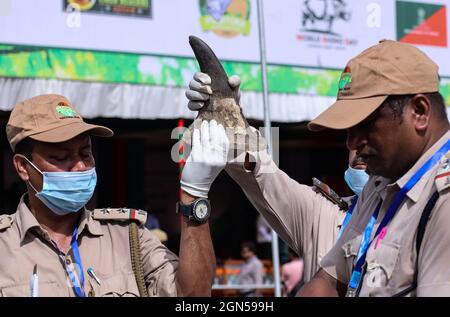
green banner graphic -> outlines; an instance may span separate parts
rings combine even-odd
[[[174,87],[184,87],[199,68],[196,60],[192,58],[172,57],[123,53],[104,52],[22,46],[0,45],[0,77],[7,77],[59,79],[66,80],[103,82],[108,83],[122,83],[156,85]],[[317,69],[279,65],[268,65],[268,80],[270,92],[275,93],[297,94],[334,97],[337,93],[341,70]],[[223,61],[223,65],[228,75],[236,74],[241,77],[243,90],[261,92],[261,69],[259,64]],[[450,78],[443,78],[441,82],[441,91],[446,99],[446,103],[450,105]]]

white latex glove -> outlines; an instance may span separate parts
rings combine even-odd
[[[229,142],[223,126],[217,124],[216,120],[211,120],[211,122],[203,121],[200,128],[194,130],[192,140],[192,148],[189,156],[183,169],[180,183],[182,190],[195,197],[200,197],[207,198],[211,186],[213,182],[222,169],[226,166],[229,148]]]
[[[211,83],[211,79],[209,75],[201,72],[194,73],[193,80],[190,81],[188,90],[186,90],[185,94],[189,101],[188,103],[188,107],[190,110],[197,111],[201,109],[204,105],[205,101],[209,100],[211,93],[212,95]],[[239,77],[234,75],[227,80],[230,86],[233,90],[237,90],[238,102],[239,104],[241,92],[239,88],[241,81]]]

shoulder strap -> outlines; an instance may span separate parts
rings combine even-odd
[[[392,296],[395,297],[402,297],[408,294],[417,288],[417,280],[418,268],[419,254],[421,246],[427,223],[430,218],[431,211],[432,211],[439,197],[439,192],[435,191],[427,203],[422,213],[419,223],[417,231],[416,242],[416,270],[414,274],[414,279],[412,285],[406,289]]]
[[[326,184],[322,182],[316,178],[312,177],[313,183],[313,190],[322,195],[329,200],[335,204],[342,210],[347,211],[349,207],[348,206],[347,202],[346,202],[333,190]]]
[[[94,209],[93,213],[92,215],[93,219],[100,220],[105,220],[126,221],[135,220],[142,225],[146,223],[147,216],[147,212],[143,210],[138,209],[124,208],[104,208],[100,209]]]
[[[0,231],[2,231],[8,228],[10,228],[13,223],[13,217],[10,215],[1,215],[0,218]]]
[[[437,189],[438,192],[441,192],[445,190],[450,188],[450,153],[449,151],[441,161],[436,174],[435,179],[435,185]]]

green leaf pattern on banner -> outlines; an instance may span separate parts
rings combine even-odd
[[[199,70],[196,60],[192,58],[145,55],[126,53],[87,51],[68,49],[46,48],[22,46],[0,45],[0,76],[5,77],[40,78],[53,78],[67,80],[141,84],[178,87],[185,87],[191,80],[193,73]],[[280,65],[268,65],[268,80],[270,92],[277,93],[316,95],[334,97],[337,93],[341,71],[329,69],[318,69]],[[243,90],[260,92],[262,88],[261,81],[261,66],[256,63],[249,63],[224,61],[223,64],[227,74],[231,75],[235,74],[241,77]],[[440,92],[444,95],[446,103],[450,105],[450,78],[442,78]]]

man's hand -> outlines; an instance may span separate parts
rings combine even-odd
[[[209,100],[212,93],[211,82],[211,78],[208,74],[200,72],[196,72],[193,77],[189,84],[189,89],[186,90],[185,94],[188,100],[188,108],[193,111],[197,111],[201,110],[205,106],[205,102]],[[239,77],[234,75],[229,78],[228,83],[235,92],[239,104],[241,95],[240,88],[241,81]],[[265,150],[266,146],[265,147],[266,141],[257,133],[255,128],[251,127],[250,126],[249,135],[257,135],[258,141],[261,137],[261,141],[254,142],[252,143],[260,144],[261,148],[257,150]],[[245,157],[245,168],[250,171],[254,170],[255,166],[255,162],[250,162],[248,154]],[[248,144],[246,143],[244,147],[242,144],[242,149],[248,149]],[[246,137],[245,142],[249,142]]]
[[[197,72],[192,79],[189,84],[189,88],[185,94],[189,101],[188,104],[188,108],[193,111],[197,111],[201,109],[204,105],[205,101],[209,100],[211,93],[212,95],[211,83],[211,79],[209,75],[201,72]],[[229,78],[228,82],[230,86],[233,90],[237,90],[236,95],[239,104],[240,98],[240,90],[239,88],[241,81],[239,77],[234,75]]]
[[[187,193],[195,197],[200,197],[207,198],[211,185],[217,176],[226,165],[228,156],[229,146],[229,142],[223,126],[217,124],[216,120],[211,120],[211,122],[203,121],[200,129],[195,129],[193,133],[192,142],[192,148],[183,170],[181,180],[181,189]]]

